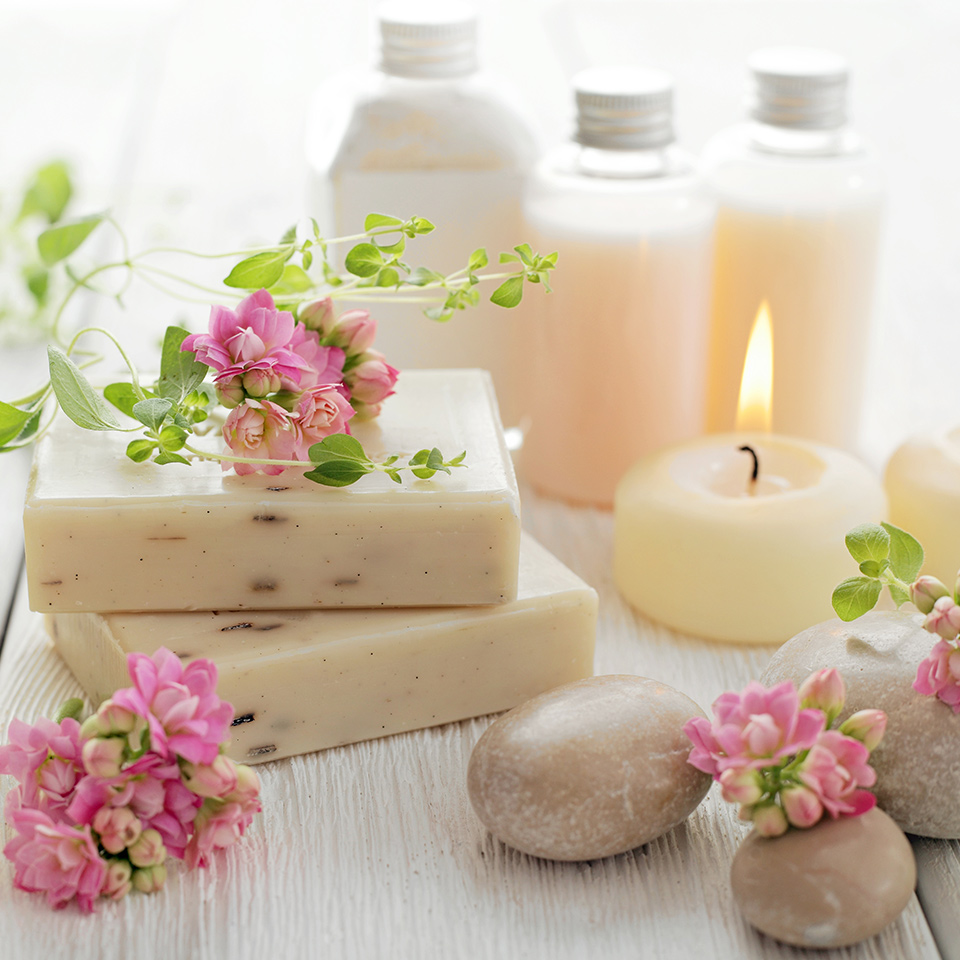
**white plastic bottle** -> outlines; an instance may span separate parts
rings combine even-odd
[[[446,274],[466,266],[471,251],[484,245],[494,266],[499,253],[521,242],[519,209],[522,185],[536,154],[534,139],[523,119],[494,81],[477,70],[477,19],[471,6],[457,1],[391,0],[378,10],[382,55],[379,68],[323,93],[307,138],[308,160],[312,168],[312,204],[327,236],[361,232],[367,213],[425,217],[437,226],[433,233],[410,240],[402,259],[412,266],[424,265]],[[482,367],[492,371],[505,423],[514,423],[519,413],[514,397],[517,326],[513,314],[488,302],[495,284],[481,286],[481,303],[440,324],[423,316],[424,304],[391,302],[389,289],[373,292],[383,302],[369,308],[378,321],[377,346],[396,367]]]
[[[756,85],[750,121],[721,132],[707,145],[703,157],[703,171],[718,199],[707,423],[712,432],[733,428],[748,337],[759,306],[766,299],[772,316],[774,361],[772,412],[772,430],[852,449],[856,446],[881,221],[882,181],[878,162],[846,123],[848,67],[842,58],[826,51],[803,48],[772,48],[756,52],[748,61]]]
[[[573,78],[578,113],[575,139],[543,160],[531,181],[524,208],[531,243],[539,253],[560,252],[551,296],[530,297],[525,361],[530,372],[528,401],[529,423],[522,452],[521,473],[540,492],[578,503],[610,507],[618,479],[637,458],[662,446],[695,436],[702,431],[703,401],[714,207],[689,156],[674,145],[671,78],[660,71],[596,66]]]

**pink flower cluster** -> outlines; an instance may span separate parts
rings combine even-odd
[[[924,628],[939,637],[928,657],[921,661],[913,687],[918,692],[924,695],[937,697],[952,708],[955,713],[960,713],[960,647],[957,642],[960,631],[960,607],[946,586],[934,577],[924,575],[910,586],[911,598],[920,611],[926,615]]]
[[[876,774],[868,764],[869,754],[882,739],[887,716],[880,710],[863,710],[854,714],[836,729],[832,729],[846,699],[843,681],[837,670],[829,669],[812,674],[798,690],[788,681],[768,689],[754,681],[740,693],[723,693],[713,705],[715,721],[694,717],[683,728],[693,745],[688,762],[720,782],[724,799],[740,804],[740,818],[752,821],[761,834],[777,837],[791,827],[811,827],[827,813],[832,817],[860,815],[875,806],[875,796],[864,789],[875,784]]]
[[[350,418],[367,419],[378,415],[383,401],[392,394],[398,373],[372,346],[377,324],[366,311],[354,310],[335,317],[330,298],[303,307],[297,320],[291,312],[278,310],[267,290],[259,290],[242,301],[235,310],[216,305],[211,312],[208,332],[185,337],[181,349],[194,352],[198,360],[215,370],[214,382],[220,402],[231,410],[223,429],[223,436],[234,456],[260,460],[307,461],[309,447],[329,435],[348,432]],[[283,472],[283,464],[233,463],[239,475],[261,471],[272,476]]]
[[[22,890],[46,893],[50,905],[59,908],[75,898],[82,909],[92,911],[99,896],[120,899],[133,889],[148,893],[160,889],[166,880],[166,854],[185,859],[189,866],[205,865],[212,851],[226,847],[240,837],[260,809],[258,776],[248,767],[236,764],[221,752],[233,715],[232,706],[216,696],[216,667],[208,660],[197,660],[184,667],[176,655],[162,647],[152,657],[134,653],[127,658],[133,687],[119,690],[81,725],[69,716],[58,723],[42,718],[33,726],[14,719],[9,726],[9,744],[0,748],[0,773],[12,774],[18,782],[7,795],[4,815],[17,834],[3,849],[15,868],[14,884]]]

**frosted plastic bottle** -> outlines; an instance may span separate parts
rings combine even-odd
[[[673,144],[671,77],[659,71],[597,66],[573,78],[578,114],[575,141],[546,157],[532,176],[524,208],[531,243],[539,253],[560,252],[551,295],[530,297],[525,361],[529,370],[528,421],[520,472],[539,492],[577,503],[610,507],[618,479],[637,458],[660,447],[701,433],[714,205],[704,190],[692,158]]]
[[[772,48],[754,53],[749,62],[756,88],[750,121],[721,132],[704,148],[703,171],[718,199],[707,420],[711,432],[733,428],[748,336],[761,301],[768,301],[772,317],[774,358],[772,430],[851,449],[856,447],[881,219],[882,183],[879,165],[857,135],[846,126],[847,66],[841,57],[825,51],[802,48]]]
[[[523,181],[536,157],[536,146],[524,120],[495,82],[477,70],[477,18],[469,5],[451,0],[442,3],[393,0],[378,10],[383,55],[378,69],[325,90],[307,137],[308,161],[312,168],[312,204],[327,236],[359,233],[366,213],[426,217],[438,226],[434,233],[410,240],[402,259],[412,266],[425,265],[446,274],[466,266],[471,251],[485,245],[494,266],[499,253],[521,242],[519,209]],[[445,324],[424,317],[424,304],[390,302],[390,290],[373,293],[383,302],[369,308],[378,321],[377,347],[397,367],[482,367],[492,371],[505,423],[514,423],[519,414],[514,396],[518,335],[515,315],[488,302],[496,284],[482,285],[480,306],[459,312]]]

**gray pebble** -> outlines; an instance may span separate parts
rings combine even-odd
[[[640,677],[612,675],[576,681],[536,697],[495,721],[476,744],[468,768],[468,791],[479,820],[500,840],[526,853],[550,859],[572,861],[598,858],[621,853],[651,841],[687,818],[707,793],[711,779],[685,762],[691,747],[681,728],[692,716],[704,716],[699,706],[683,694],[662,683]]]
[[[875,794],[881,807],[908,833],[937,838],[960,838],[960,716],[939,699],[922,695],[911,689],[920,661],[928,655],[937,638],[922,628],[923,616],[915,613],[873,611],[847,624],[837,618],[809,628],[786,643],[773,657],[761,680],[767,686],[789,679],[799,685],[810,673],[825,667],[837,667],[846,682],[847,698],[843,718],[861,709],[876,708],[887,712],[888,722],[884,739],[870,757],[878,776]]]

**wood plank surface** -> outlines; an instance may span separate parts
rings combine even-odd
[[[0,955],[26,960],[152,958],[409,958],[620,958],[664,960],[687,958],[782,958],[808,955],[759,935],[741,919],[730,897],[729,863],[745,829],[714,789],[688,822],[642,848],[620,856],[579,864],[552,863],[517,853],[490,837],[473,815],[465,792],[465,771],[471,749],[490,720],[484,718],[262,765],[264,811],[240,845],[215,857],[209,870],[191,873],[173,866],[167,888],[153,897],[131,896],[119,904],[101,904],[99,918],[84,917],[74,907],[52,914],[39,897],[12,890],[10,865],[0,864]],[[707,706],[722,689],[739,687],[760,673],[772,650],[723,646],[678,637],[635,616],[617,595],[610,580],[611,516],[538,500],[525,497],[525,526],[601,592],[601,620],[596,663],[598,673],[638,673],[671,682]],[[42,618],[29,612],[21,592],[0,670],[0,727],[14,715],[31,720],[80,690],[44,636]],[[816,954],[826,959],[909,960],[941,956],[915,897],[899,920],[880,935],[853,948]]]

